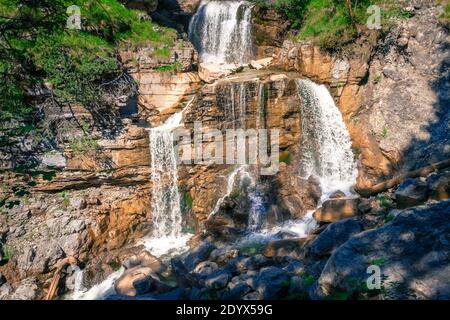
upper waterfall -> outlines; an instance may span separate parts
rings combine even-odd
[[[356,183],[357,171],[353,153],[351,147],[351,140],[339,109],[337,108],[331,95],[324,85],[319,85],[309,80],[298,80],[298,89],[302,100],[301,105],[301,119],[302,133],[301,146],[302,150],[301,167],[301,177],[306,178],[312,175],[318,178],[320,182],[324,199],[328,195],[335,191],[340,190],[344,192],[349,193],[352,186]]]
[[[198,10],[191,20],[189,27],[189,37],[199,52],[202,61],[212,63],[243,63],[247,62],[252,58],[253,52],[253,47],[251,33],[251,7],[249,2],[245,1],[215,1],[203,0]]]

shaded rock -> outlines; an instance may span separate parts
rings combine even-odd
[[[12,292],[12,288],[10,284],[8,283],[6,283],[0,286],[0,300],[5,300],[9,299]]]
[[[258,275],[255,280],[254,289],[261,295],[262,299],[267,300],[278,299],[283,290],[287,289],[288,282],[289,278],[284,270],[272,266],[261,269]]]
[[[450,295],[450,283],[448,279],[450,268],[448,261],[450,254],[450,201],[446,200],[435,204],[404,210],[391,222],[378,229],[361,233],[353,237],[336,250],[327,262],[321,274],[317,284],[310,292],[311,298],[320,299],[339,291],[344,291],[350,294],[361,291],[361,287],[357,284],[367,280],[370,274],[367,273],[367,267],[375,263],[380,266],[381,272],[384,279],[383,286],[391,298],[402,299],[439,299]]]
[[[334,222],[346,218],[355,216],[358,214],[358,210],[359,198],[339,198],[337,199],[330,199],[325,201],[322,205],[322,207],[314,212],[314,217],[317,221],[328,222]]]
[[[336,191],[329,196],[330,199],[344,198],[346,196],[345,193],[339,190],[337,191]]]
[[[445,200],[450,198],[450,172],[446,172],[437,174],[433,174],[429,177],[427,181],[430,195],[430,198],[437,200]]]
[[[296,274],[303,274],[305,271],[305,265],[300,261],[296,260],[292,260],[282,269],[286,271],[286,272]]]
[[[252,291],[252,288],[245,283],[239,282],[241,283],[235,284],[234,283],[231,287],[229,286],[230,289],[223,295],[223,299],[228,300],[238,300],[242,299],[242,297],[251,291]]]
[[[360,203],[358,205],[358,209],[359,213],[364,214],[370,212],[372,208],[371,200],[362,198],[364,199],[360,199]]]
[[[209,260],[214,261],[219,264],[222,265],[227,263],[231,260],[237,257],[239,253],[237,249],[233,249],[233,248],[229,246],[225,246],[220,248],[214,249],[211,253],[209,257]]]
[[[145,267],[135,267],[125,271],[124,274],[117,279],[114,285],[115,290],[118,294],[128,296],[135,296],[144,294],[150,292],[155,285],[155,282],[159,280],[159,277],[155,274],[151,268]]]
[[[210,275],[214,273],[218,270],[218,266],[215,262],[207,261],[203,261],[205,262],[201,262],[194,268],[193,273],[202,278],[208,277]]]
[[[242,297],[242,300],[262,300],[264,299],[261,293],[257,291],[252,291],[254,292],[251,292]]]
[[[278,240],[270,241],[266,246],[263,251],[263,255],[266,257],[288,256],[294,251],[298,249],[305,243],[307,238],[295,238],[291,239]]]
[[[260,254],[258,254],[253,256],[247,257],[236,257],[238,258],[232,260],[229,265],[234,270],[232,271],[242,273],[250,270],[256,270],[274,263],[271,260]]]
[[[0,273],[0,286],[1,286],[7,282],[5,277],[3,276],[4,275]]]
[[[321,256],[328,255],[354,235],[361,232],[361,227],[358,222],[353,219],[349,218],[331,224],[327,226],[325,230],[321,233],[310,243],[309,247],[309,251],[312,255],[317,256]]]
[[[153,272],[157,272],[161,271],[162,267],[161,261],[157,258],[152,255],[147,251],[143,251],[137,255],[133,255],[126,259],[122,264],[126,269],[128,269],[133,268],[138,266],[152,268]]]
[[[183,259],[183,263],[185,267],[189,270],[193,270],[196,265],[201,262],[207,260],[210,254],[216,247],[215,245],[209,242],[203,242],[196,248],[188,253]]]
[[[27,278],[27,279],[21,281],[19,285],[11,296],[12,301],[13,300],[32,300],[37,298],[38,296],[38,288],[37,284],[36,279],[31,278]]]
[[[309,286],[306,284],[302,277],[298,276],[295,276],[291,277],[290,282],[288,293],[290,295],[294,295],[297,299],[300,295],[303,297],[307,297],[308,294],[307,294]]]
[[[198,279],[194,275],[190,274],[186,267],[184,265],[181,259],[181,258],[178,257],[171,260],[171,264],[172,270],[176,278],[177,283],[179,287],[184,288],[191,287],[197,284],[198,283]]]
[[[418,205],[426,201],[428,197],[428,187],[426,183],[421,181],[418,179],[413,179],[409,178],[399,185],[399,186],[395,193],[396,200],[398,208],[406,208]]]
[[[211,289],[220,289],[226,287],[231,278],[231,274],[229,272],[222,270],[221,270],[207,277],[204,282],[206,288]]]

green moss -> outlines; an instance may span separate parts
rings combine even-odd
[[[4,244],[2,247],[3,255],[2,253],[2,258],[1,262],[8,262],[12,258],[14,254],[14,250],[11,246]]]
[[[88,136],[83,136],[81,137],[77,137],[72,139],[69,145],[70,149],[74,152],[78,154],[84,154],[90,151],[96,150],[98,147],[98,140]]]
[[[289,151],[286,151],[282,152],[279,156],[279,162],[282,163],[290,164],[292,157],[291,158],[291,153]]]
[[[163,48],[158,48],[154,49],[153,54],[155,57],[164,58],[169,58],[171,53],[169,48],[165,47],[161,47]]]
[[[156,72],[160,72],[164,73],[165,72],[169,72],[176,71],[179,67],[179,62],[175,62],[170,64],[160,66],[154,69]]]
[[[184,194],[184,198],[186,206],[188,209],[192,209],[193,204],[193,200],[189,192],[185,192]]]

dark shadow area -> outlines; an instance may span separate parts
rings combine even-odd
[[[160,25],[171,28],[175,29],[180,33],[188,33],[189,23],[191,16],[192,18],[193,13],[185,12],[177,0],[159,0],[157,10],[151,13],[151,17],[154,21]]]
[[[439,50],[445,54],[445,57],[440,65],[438,78],[431,82],[431,87],[437,95],[437,101],[434,105],[434,112],[436,120],[428,124],[425,129],[429,134],[429,138],[425,140],[416,137],[412,137],[410,144],[405,150],[404,154],[405,160],[410,160],[406,162],[414,163],[410,169],[411,170],[420,168],[430,164],[450,158],[450,43],[446,40],[440,45]],[[420,108],[420,104],[414,107]],[[448,29],[446,29],[447,34],[448,36]]]

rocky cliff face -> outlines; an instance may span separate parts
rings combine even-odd
[[[326,53],[309,43],[296,44],[286,40],[275,62],[275,66],[290,70],[295,70],[310,78],[328,85],[338,104],[352,138],[354,151],[359,161],[359,174],[357,188],[362,189],[390,177],[396,173],[425,165],[429,163],[448,158],[448,131],[448,69],[448,32],[439,22],[440,8],[435,6],[419,5],[416,10],[413,17],[398,24],[390,33],[380,40],[374,35],[361,39],[355,46],[353,58],[343,58]]]
[[[273,225],[288,218],[302,218],[307,211],[315,208],[321,196],[316,181],[299,179],[300,142],[302,134],[299,96],[295,80],[304,77],[327,85],[336,100],[352,139],[354,155],[358,162],[358,189],[362,190],[401,172],[449,157],[449,31],[438,22],[439,7],[417,4],[412,18],[402,21],[387,35],[362,35],[350,55],[326,53],[310,43],[295,43],[288,40],[288,24],[276,11],[255,7],[253,23],[257,57],[275,57],[269,67],[258,70],[236,67],[219,76],[212,75],[200,67],[196,51],[183,35],[190,15],[196,10],[199,1],[153,1],[128,1],[127,5],[134,8],[145,8],[157,22],[176,27],[182,34],[168,53],[159,54],[150,46],[119,50],[119,54],[127,72],[138,84],[137,97],[129,92],[120,96],[110,109],[114,111],[114,130],[93,130],[94,147],[81,148],[69,138],[79,136],[79,129],[57,130],[62,142],[60,149],[40,155],[41,166],[56,169],[56,176],[50,181],[41,180],[33,189],[32,197],[9,213],[0,215],[0,255],[7,252],[4,243],[14,250],[7,262],[0,266],[0,298],[12,296],[30,298],[42,297],[59,259],[71,255],[88,265],[94,284],[113,271],[114,265],[123,261],[134,241],[151,231],[152,215],[149,142],[147,129],[161,124],[172,114],[183,109],[193,97],[192,103],[184,113],[182,122],[185,129],[193,129],[195,121],[201,121],[203,131],[215,129],[224,134],[227,129],[279,129],[280,169],[274,176],[260,176],[258,163],[248,170],[260,186],[260,193],[267,211],[267,226]],[[229,265],[233,272],[213,276],[208,283],[228,297],[241,298],[277,297],[286,293],[283,284],[290,278],[289,293],[304,295],[309,289],[311,297],[321,297],[346,287],[347,276],[339,272],[353,266],[345,256],[366,263],[368,258],[355,251],[354,245],[371,250],[374,260],[385,253],[368,245],[393,234],[408,239],[429,231],[433,223],[444,222],[447,203],[425,208],[437,216],[430,224],[420,208],[402,213],[398,222],[353,238],[358,233],[381,225],[389,216],[386,206],[399,199],[421,203],[428,199],[441,200],[448,198],[448,177],[434,176],[424,189],[428,193],[418,200],[416,194],[393,194],[382,195],[389,200],[371,199],[358,200],[344,199],[331,200],[324,206],[334,213],[337,202],[351,207],[349,216],[362,213],[367,216],[325,225],[336,220],[334,216],[321,224],[308,239],[284,239],[268,246],[263,255],[249,256],[225,247],[230,256],[201,247],[191,254],[197,262],[209,259],[208,271],[219,265]],[[185,223],[199,234],[206,229],[210,240],[229,240],[248,227],[250,202],[248,185],[235,185],[225,199],[230,177],[240,165],[226,164],[190,163],[178,166],[178,180]],[[449,251],[434,230],[426,240],[426,247],[442,242],[436,255],[424,257],[432,261]],[[419,287],[440,278],[434,269],[415,287],[423,297],[442,297],[439,293],[423,290]],[[91,124],[96,121],[83,106],[74,106],[75,118]],[[174,273],[201,273],[202,268],[185,261],[188,270],[174,268]],[[305,270],[318,280],[311,289],[303,277]],[[1,174],[1,184],[11,184],[17,177]],[[394,242],[391,250],[411,250],[403,243]],[[401,224],[414,230],[399,234],[396,226]],[[54,110],[46,113],[47,119],[62,117]],[[422,277],[419,264],[411,277]],[[203,238],[198,236],[191,244],[195,247]],[[2,165],[9,166],[12,159],[2,159]],[[193,289],[187,297],[201,297]],[[201,276],[194,285],[206,285]],[[1,283],[3,274],[8,282],[8,288]],[[353,273],[360,275],[362,271],[354,267]],[[387,264],[394,269],[395,258]],[[72,116],[70,110],[63,110],[63,114]]]

